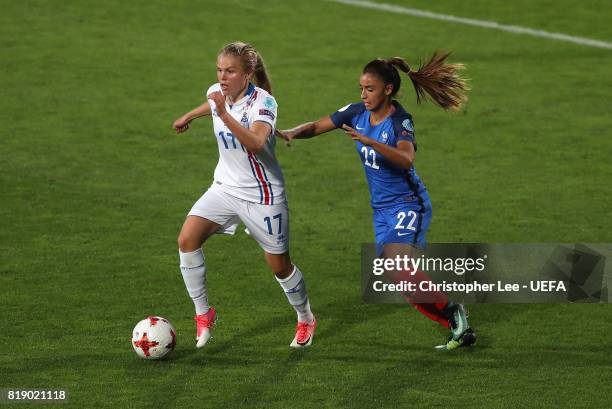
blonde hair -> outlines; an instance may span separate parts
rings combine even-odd
[[[257,86],[264,89],[269,93],[272,94],[271,85],[264,62],[260,54],[250,44],[238,41],[227,44],[220,50],[219,55],[224,54],[234,56],[240,58],[246,71],[254,73],[254,81]]]

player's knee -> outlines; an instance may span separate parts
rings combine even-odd
[[[185,252],[191,252],[196,250],[201,247],[202,243],[194,236],[184,232],[181,232],[179,235],[177,240],[180,251]]]

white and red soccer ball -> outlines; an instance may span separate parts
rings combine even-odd
[[[176,343],[176,332],[173,326],[167,319],[157,316],[151,316],[137,323],[133,331],[132,344],[135,351],[141,358],[149,360],[155,360],[163,358],[169,354],[174,350]]]

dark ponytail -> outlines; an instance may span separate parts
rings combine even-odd
[[[378,59],[370,62],[364,68],[363,73],[373,73],[379,76],[387,84],[392,84],[393,88],[391,97],[395,96],[400,89],[401,81],[398,70],[407,74],[410,78],[417,96],[417,103],[429,99],[445,110],[458,110],[467,100],[465,93],[468,89],[467,80],[460,76],[458,71],[464,69],[464,65],[459,63],[452,64],[444,62],[451,53],[441,53],[436,51],[427,63],[421,66],[415,71],[411,70],[406,61],[400,57],[396,57],[385,60]]]

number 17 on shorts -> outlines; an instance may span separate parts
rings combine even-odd
[[[242,221],[248,229],[250,233],[266,252],[274,254],[281,254],[289,251],[289,210],[287,204],[283,203],[275,205],[265,205],[249,203],[248,217],[243,217]]]

